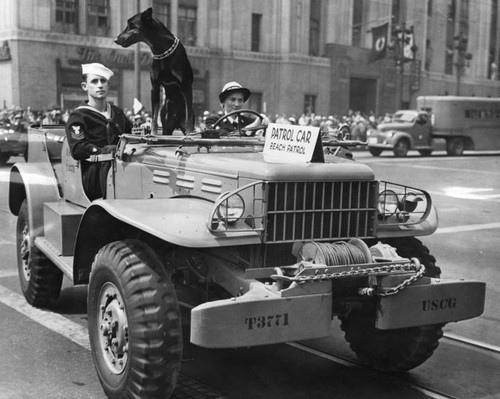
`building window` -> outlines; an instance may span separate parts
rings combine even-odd
[[[391,12],[392,20],[392,26],[394,27],[400,25],[401,25],[401,7],[400,0],[393,0],[392,3],[392,8]]]
[[[255,111],[261,113],[266,111],[264,110],[263,109],[263,100],[262,102],[263,94],[260,92],[256,92],[252,91],[252,93],[249,99],[248,106],[248,108]]]
[[[352,30],[352,46],[360,47],[361,45],[362,20],[363,18],[363,0],[354,0],[353,7]]]
[[[260,47],[261,27],[262,15],[253,13],[252,15],[251,36],[251,51],[258,52],[260,51]]]
[[[170,22],[169,18],[170,14],[170,3],[168,2],[163,1],[155,0],[153,4],[154,16],[156,18],[162,22],[167,28],[170,26]]]
[[[305,95],[304,100],[304,114],[306,115],[310,115],[314,113],[315,113],[315,109],[316,97],[315,95]]]
[[[492,80],[498,80],[498,71],[497,50],[496,52],[497,44],[497,30],[498,22],[497,24],[498,12],[498,0],[492,0],[491,8],[490,29],[489,57],[487,76]]]
[[[183,43],[187,45],[194,46],[196,43],[197,31],[196,33],[197,12],[197,8],[195,7],[179,5],[178,14],[178,37]]]
[[[109,0],[89,0],[88,7],[88,32],[97,36],[106,36],[108,32],[109,18]]]
[[[425,59],[424,68],[426,71],[430,71],[432,58],[432,51],[433,51],[430,38],[429,40],[428,38],[426,41],[426,46]]]
[[[57,32],[74,34],[78,33],[78,0],[56,0],[55,7],[55,25],[54,30]]]
[[[454,54],[455,50],[454,48],[455,44],[454,42],[455,32],[456,10],[456,0],[449,0],[448,7],[447,17],[446,36],[446,41],[445,64],[445,74],[451,75],[453,74]]]
[[[311,0],[310,7],[310,22],[309,45],[309,55],[314,56],[320,56],[320,39],[321,5],[321,0]]]

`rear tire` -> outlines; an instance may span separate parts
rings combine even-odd
[[[408,139],[402,138],[397,141],[394,146],[393,151],[394,155],[397,157],[405,157],[407,154],[410,148],[410,143]]]
[[[379,157],[383,151],[382,149],[376,148],[369,148],[369,150],[370,154],[376,157]]]
[[[432,149],[421,149],[423,150],[419,150],[420,155],[424,157],[427,157],[431,155],[433,151]]]
[[[376,302],[356,303],[347,314],[340,317],[342,329],[345,333],[345,338],[360,361],[367,366],[383,371],[398,372],[410,370],[422,364],[431,356],[438,345],[443,333],[442,329],[443,325],[432,325],[391,330],[380,330],[375,328]],[[396,248],[397,252],[400,256],[408,258],[417,257],[426,268],[425,275],[429,277],[439,277],[441,270],[435,264],[435,258],[430,254],[428,249],[416,238],[398,238],[385,240],[384,242]]]
[[[180,312],[174,288],[168,276],[157,258],[150,248],[136,240],[126,240],[111,243],[102,248],[95,257],[92,267],[88,292],[88,326],[93,359],[101,385],[109,398],[139,397],[144,398],[168,398],[174,389],[180,368],[182,356],[182,336]]]
[[[12,155],[8,153],[4,153],[0,152],[0,165],[3,165],[7,163],[7,162],[11,156]]]
[[[465,148],[465,144],[463,139],[458,137],[456,137],[448,140],[447,139],[446,146],[446,150],[448,155],[451,156],[462,156]]]
[[[34,244],[34,239],[31,235],[27,202],[25,199],[21,206],[17,220],[16,235],[17,258],[18,270],[20,280],[21,290],[28,303],[36,307],[45,307],[53,305],[59,297],[62,285],[63,274]]]

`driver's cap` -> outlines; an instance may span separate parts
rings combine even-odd
[[[251,93],[249,89],[243,87],[238,83],[234,81],[225,84],[219,96],[220,103],[224,103],[224,102],[229,95],[233,92],[240,91],[243,95],[244,102],[246,102],[248,99]]]

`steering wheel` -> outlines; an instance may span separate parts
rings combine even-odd
[[[244,114],[248,113],[257,116],[260,120],[260,125],[248,128],[242,127],[238,124],[237,130],[240,137],[242,134],[242,130],[247,131],[254,132],[265,128],[266,126],[262,124],[263,120],[263,116],[257,112],[249,109],[240,109],[238,110],[232,111],[218,119],[212,126],[212,130],[218,127],[221,122],[231,116],[235,115],[239,116],[240,114]]]

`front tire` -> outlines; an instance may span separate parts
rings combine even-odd
[[[361,303],[356,303],[346,315],[340,317],[342,329],[345,333],[345,338],[360,361],[365,365],[383,371],[398,372],[410,370],[422,364],[431,356],[438,345],[443,333],[442,329],[443,325],[432,325],[391,330],[380,330],[375,328],[376,301]],[[429,277],[440,277],[440,268],[435,265],[435,258],[430,254],[428,249],[416,238],[387,239],[384,242],[396,248],[397,252],[400,256],[409,258],[416,257],[426,268],[425,275]]]
[[[405,157],[407,154],[410,148],[410,143],[408,139],[402,138],[395,143],[393,150],[394,155],[397,157]]]
[[[174,288],[169,278],[155,255],[146,245],[134,240],[126,240],[111,243],[102,248],[95,257],[90,278],[88,297],[88,326],[93,359],[101,385],[109,398],[139,397],[144,398],[168,398],[174,389],[179,371],[182,357],[182,336],[180,312]]]
[[[59,297],[62,285],[63,274],[34,244],[34,238],[31,234],[27,202],[25,199],[20,208],[16,229],[16,242],[18,271],[20,282],[21,290],[28,303],[36,307],[45,307],[53,305]]]

